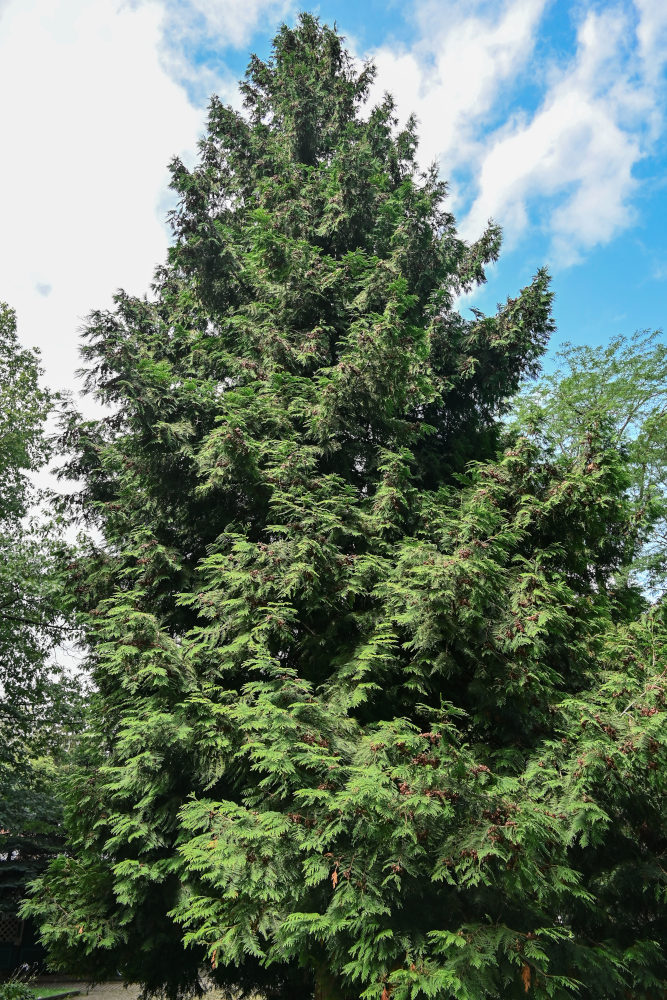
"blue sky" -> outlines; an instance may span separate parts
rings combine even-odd
[[[402,117],[414,110],[421,123],[423,163],[435,160],[451,186],[451,204],[465,236],[474,238],[490,214],[505,228],[505,251],[484,289],[460,305],[489,309],[522,286],[543,262],[552,271],[559,342],[602,343],[618,333],[667,327],[667,143],[667,4],[662,0],[620,0],[599,4],[584,0],[405,0],[401,2],[324,0],[309,8],[340,27],[357,58],[373,58],[379,70],[374,96],[392,90]],[[252,50],[264,57],[280,20],[293,20],[297,9],[289,0],[94,0],[0,0],[0,89],[13,97],[1,103],[0,128],[5,152],[0,167],[0,297],[17,307],[22,338],[41,347],[48,379],[54,387],[72,387],[79,325],[91,308],[107,305],[116,286],[142,294],[166,248],[167,162],[175,152],[192,161],[210,92],[238,104],[237,82]]]

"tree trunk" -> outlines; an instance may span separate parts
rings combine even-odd
[[[315,987],[314,1000],[349,1000],[341,990],[337,982],[327,969],[321,967],[316,970],[315,979]]]

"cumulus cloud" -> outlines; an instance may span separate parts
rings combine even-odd
[[[163,64],[170,75],[185,87],[195,101],[204,103],[213,91],[230,103],[238,105],[237,78],[225,65],[220,54],[233,49],[246,49],[256,33],[269,40],[277,25],[294,13],[292,0],[161,0],[165,11],[160,51]],[[135,7],[154,0],[129,0]]]
[[[170,203],[167,164],[176,153],[191,163],[203,125],[205,104],[212,91],[238,105],[237,77],[227,70],[222,56],[230,46],[247,46],[254,31],[269,37],[290,6],[283,0],[71,0],[0,0],[0,92],[7,95],[0,105],[0,134],[4,140],[0,165],[0,297],[17,309],[20,335],[25,342],[39,346],[50,385],[74,388],[74,372],[78,365],[78,331],[90,309],[108,306],[117,286],[138,294],[148,291],[155,265],[164,258],[169,236],[163,220]]]
[[[549,235],[553,262],[561,266],[576,262],[587,249],[609,240],[634,220],[633,196],[638,188],[634,170],[664,130],[661,95],[664,69],[667,59],[667,7],[662,0],[638,0],[583,13],[577,28],[576,51],[564,61],[551,54],[548,64],[536,58],[540,24],[548,6],[539,0],[508,0],[502,5],[481,2],[436,4],[424,1],[419,6],[422,35],[411,49],[393,50],[384,46],[376,54],[379,71],[377,87],[397,93],[401,113],[414,110],[420,118],[424,161],[437,160],[453,184],[454,204],[466,236],[475,237],[491,215],[503,225],[510,245],[536,227]],[[538,88],[539,100],[522,106],[522,87],[530,81],[529,96]]]
[[[285,16],[290,8],[289,0],[204,0],[190,0],[184,4],[183,0],[169,0],[167,6],[175,20],[180,20],[183,25],[197,31],[197,26],[211,38],[226,47],[240,48],[247,45],[256,31],[260,30],[269,34],[276,20]]]
[[[665,51],[667,47],[667,6],[663,0],[634,0],[639,16],[639,23],[637,29],[637,36],[641,55],[644,65],[644,74],[657,81],[664,70],[665,62]]]
[[[78,366],[77,331],[90,309],[108,305],[116,286],[140,294],[148,290],[155,264],[164,257],[169,236],[163,223],[168,162],[174,154],[195,148],[203,117],[161,65],[158,53],[163,25],[163,7],[153,2],[134,9],[113,0],[67,0],[56,5],[44,0],[10,0],[1,11],[0,26],[0,130],[4,150],[0,162],[0,297],[16,308],[22,340],[40,347],[50,384],[59,387],[73,385],[73,370]]]
[[[631,29],[629,18],[623,13],[608,11],[601,13],[590,12],[579,28],[577,51],[571,66],[555,77],[541,106],[529,120],[518,122],[490,141],[482,160],[478,194],[466,223],[474,231],[491,213],[503,221],[515,240],[528,222],[529,213],[551,233],[553,254],[563,264],[574,262],[582,251],[610,239],[633,218],[631,198],[636,185],[632,170],[643,154],[642,132],[652,113],[651,90],[618,70]],[[540,203],[546,207],[546,218],[539,218]]]
[[[529,59],[535,43],[537,31],[546,6],[546,0],[514,0],[505,4],[445,3],[422,3],[417,5],[417,20],[423,32],[412,48],[399,50],[385,45],[371,53],[379,72],[371,99],[376,100],[386,89],[396,96],[399,114],[405,116],[414,110],[421,122],[421,156],[427,163],[438,159],[446,176],[472,159],[479,145],[480,135],[506,87],[512,84]]]

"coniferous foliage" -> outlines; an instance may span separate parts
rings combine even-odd
[[[174,243],[150,302],[118,294],[115,311],[91,316],[84,349],[89,389],[115,408],[107,419],[85,423],[72,414],[65,433],[82,512],[103,534],[79,560],[73,576],[97,691],[85,765],[72,780],[69,809],[70,855],[54,862],[29,903],[56,960],[99,978],[116,971],[172,996],[197,987],[200,973],[272,997],[316,996],[322,1000],[514,997],[652,997],[664,990],[667,973],[660,943],[665,931],[664,670],[667,636],[664,607],[646,607],[621,572],[637,528],[625,459],[592,430],[571,462],[554,462],[530,433],[502,442],[499,419],[525,375],[534,374],[552,325],[546,272],[489,316],[462,317],[453,307],[458,293],[480,282],[501,241],[494,225],[472,246],[458,238],[437,174],[418,171],[415,121],[399,131],[390,97],[369,112],[362,108],[374,69],[356,70],[336,33],[305,14],[295,29],[281,28],[268,62],[253,57],[244,83],[245,115],[213,102],[196,169],[173,163]]]

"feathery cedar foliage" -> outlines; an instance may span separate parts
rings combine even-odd
[[[634,515],[625,460],[592,434],[571,462],[554,462],[528,434],[502,446],[499,418],[525,375],[534,374],[552,325],[546,272],[491,315],[465,319],[453,308],[457,293],[480,282],[501,241],[495,225],[471,246],[458,237],[436,172],[419,173],[415,121],[398,131],[392,99],[361,113],[374,69],[355,70],[336,33],[303,14],[296,28],[282,27],[268,62],[253,57],[244,84],[245,116],[213,101],[197,168],[173,164],[173,185],[180,198],[168,262],[157,271],[153,302],[117,295],[115,311],[91,316],[85,349],[89,389],[114,407],[114,416],[92,423],[71,417],[66,433],[82,511],[103,534],[80,559],[75,583],[98,693],[86,764],[72,782],[69,811],[71,854],[54,862],[29,903],[56,962],[100,978],[114,971],[172,997],[197,988],[203,967],[218,982],[276,998],[314,995],[321,1000],[514,997],[658,997],[665,988],[664,674],[667,633],[664,606],[647,607],[621,574]]]

